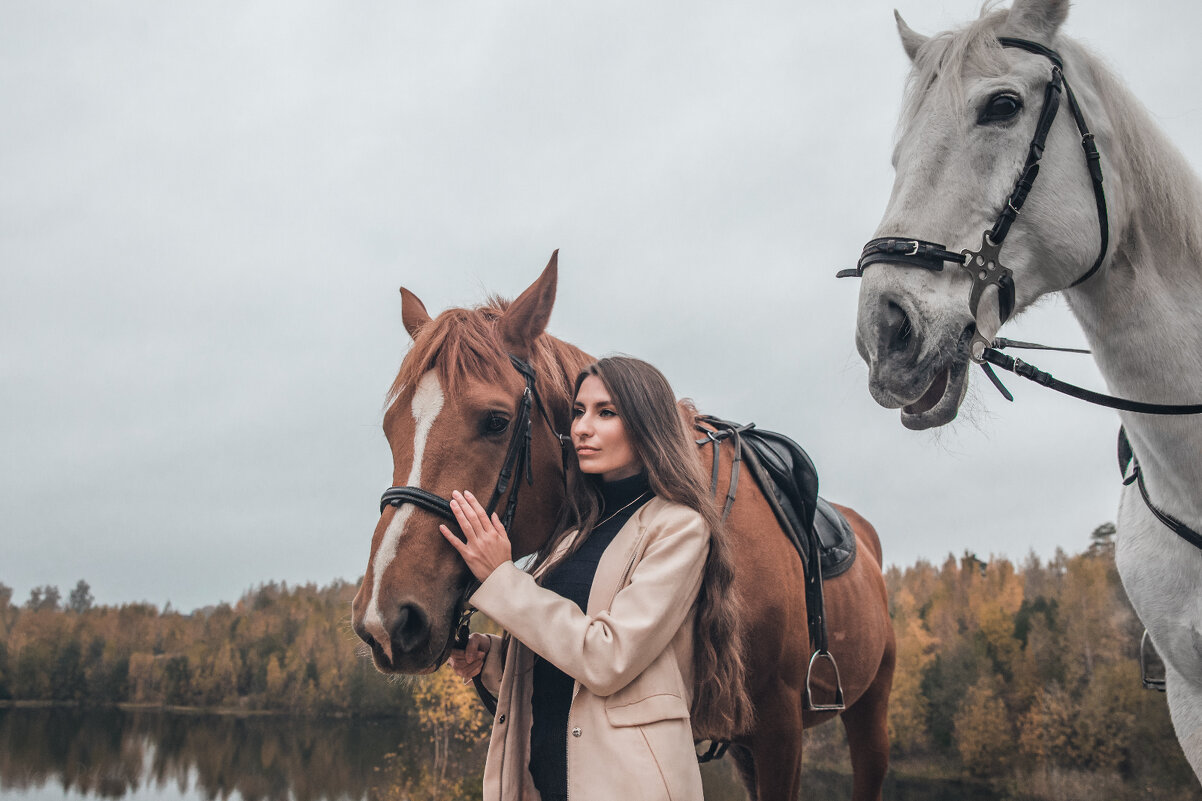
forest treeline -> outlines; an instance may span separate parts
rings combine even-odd
[[[88,585],[82,579],[64,603],[56,587],[35,587],[24,604],[14,605],[11,589],[0,583],[0,699],[60,701],[91,705],[130,703],[284,711],[315,714],[395,715],[409,713],[413,694],[406,683],[387,680],[356,652],[358,640],[349,627],[349,609],[356,587],[340,580],[325,587],[268,583],[248,592],[233,605],[224,603],[187,614],[145,603],[94,606]]]
[[[1111,525],[1096,530],[1088,550],[1072,556],[1059,552],[1048,562],[1032,556],[1017,564],[999,557],[985,562],[972,555],[888,570],[886,577],[899,654],[889,719],[894,757],[942,765],[949,771],[987,778],[1038,768],[1187,783],[1191,776],[1174,738],[1163,695],[1141,688],[1138,649],[1142,628],[1126,600],[1114,566]],[[42,700],[99,705],[133,703],[286,711],[295,713],[405,716],[421,723],[444,747],[436,753],[434,773],[444,775],[448,749],[455,740],[480,744],[487,726],[478,707],[443,670],[429,678],[400,682],[379,675],[361,653],[348,622],[354,585],[339,581],[328,586],[264,584],[236,601],[185,614],[143,603],[96,607],[82,580],[64,602],[56,587],[36,587],[24,603],[14,603],[11,590],[0,583],[0,700]],[[836,729],[828,726],[815,732],[813,756]]]
[[[1033,771],[1114,775],[1185,788],[1194,780],[1173,734],[1164,694],[1142,688],[1138,647],[1143,629],[1126,598],[1115,567],[1112,523],[1094,530],[1088,550],[1072,557],[1060,551],[1046,563],[1032,555],[1017,565],[1005,559],[981,560],[970,554],[948,559],[940,566],[921,561],[909,569],[889,568],[886,577],[899,654],[889,718],[893,754],[950,758],[966,773],[989,778]]]

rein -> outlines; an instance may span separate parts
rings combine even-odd
[[[999,338],[983,351],[983,357],[988,364],[992,364],[1053,390],[1095,405],[1136,413],[1160,415],[1189,415],[1202,414],[1202,404],[1161,404],[1137,401],[1100,393],[1056,379],[1050,374],[1018,358],[1001,353],[1003,347],[1024,347],[1071,352],[1089,352],[1077,349],[1059,348],[1011,341]],[[987,372],[994,384],[1007,400],[1013,401],[1013,397],[991,371]]]

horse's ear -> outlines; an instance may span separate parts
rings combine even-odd
[[[399,291],[402,296],[402,321],[407,331],[412,338],[416,338],[418,330],[432,320],[421,300],[414,294],[402,286]]]
[[[924,36],[916,32],[910,28],[895,8],[894,13],[899,34],[905,51],[908,57],[913,61],[915,60],[920,47],[928,41],[929,37]]]
[[[1022,36],[1027,36],[1046,44],[1051,42],[1059,28],[1067,17],[1070,4],[1069,0],[1015,0],[1008,14],[1006,25],[1007,31]]]
[[[503,342],[508,352],[520,358],[529,358],[534,340],[545,331],[555,299],[557,280],[557,250],[555,250],[541,276],[511,304],[500,321],[499,330]]]

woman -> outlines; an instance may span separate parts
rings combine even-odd
[[[465,651],[452,651],[451,667],[464,679],[477,675],[499,699],[484,776],[484,801],[622,799],[702,799],[701,779],[693,746],[694,729],[702,737],[729,737],[748,728],[751,712],[746,690],[730,557],[704,473],[668,382],[655,367],[631,357],[612,357],[595,362],[576,378],[571,432],[576,458],[570,465],[564,519],[526,572],[513,565],[509,540],[496,514],[491,519],[471,493],[453,493],[452,509],[465,537],[462,542],[446,525],[440,528],[481,584],[469,602],[505,628],[509,637],[473,634]]]

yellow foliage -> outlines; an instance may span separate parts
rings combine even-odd
[[[985,675],[970,688],[955,718],[955,744],[963,763],[970,773],[981,776],[999,775],[1010,767],[1015,750],[1011,720],[1000,695],[997,681],[993,676]]]
[[[926,630],[916,607],[913,595],[905,588],[893,594],[894,624],[897,646],[897,658],[888,716],[889,736],[893,747],[903,751],[925,746],[928,741],[927,725],[928,701],[921,691],[921,685],[926,668],[934,659],[938,640]]]

